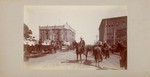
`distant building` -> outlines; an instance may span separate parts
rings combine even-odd
[[[118,17],[110,18],[102,19],[101,23],[99,27],[99,40],[103,42],[105,41],[109,44],[114,44],[118,41],[122,41],[126,46],[127,44],[127,16],[121,16],[123,17]]]
[[[65,25],[61,25],[49,26],[39,26],[39,37],[42,41],[49,40],[57,41],[68,42],[72,43],[75,39],[75,30],[74,29],[70,27],[70,24],[69,26],[67,22]]]

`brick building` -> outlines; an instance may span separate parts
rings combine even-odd
[[[43,41],[47,40],[60,41],[72,43],[75,39],[75,30],[74,29],[70,27],[71,26],[66,23],[65,25],[60,25],[56,26],[58,25],[52,26],[39,26],[39,38]]]
[[[105,41],[109,44],[114,44],[118,41],[120,40],[121,41],[126,45],[127,45],[127,16],[120,16],[122,17],[117,17],[102,19],[102,20],[99,27],[99,40],[103,42]]]

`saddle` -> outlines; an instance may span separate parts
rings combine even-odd
[[[78,48],[78,53],[83,53],[84,51],[84,47],[81,45],[79,45]]]

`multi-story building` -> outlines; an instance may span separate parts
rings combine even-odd
[[[74,29],[70,27],[71,26],[66,23],[65,25],[61,25],[57,26],[58,25],[52,26],[39,26],[39,38],[43,41],[48,40],[59,41],[68,42],[72,43],[75,39],[75,30]]]
[[[122,16],[120,17],[116,17],[110,18],[102,19],[101,23],[99,27],[99,40],[103,42],[105,42],[105,41],[109,44],[114,44],[118,41],[122,41],[126,46],[127,44],[127,16]]]

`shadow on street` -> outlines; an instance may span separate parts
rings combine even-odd
[[[98,68],[95,70],[119,70],[117,69],[106,67],[95,66],[92,60],[85,60],[82,64],[95,67]],[[74,60],[69,60],[61,62],[62,63],[80,63],[80,61]],[[101,63],[101,62],[100,61],[100,63]]]

